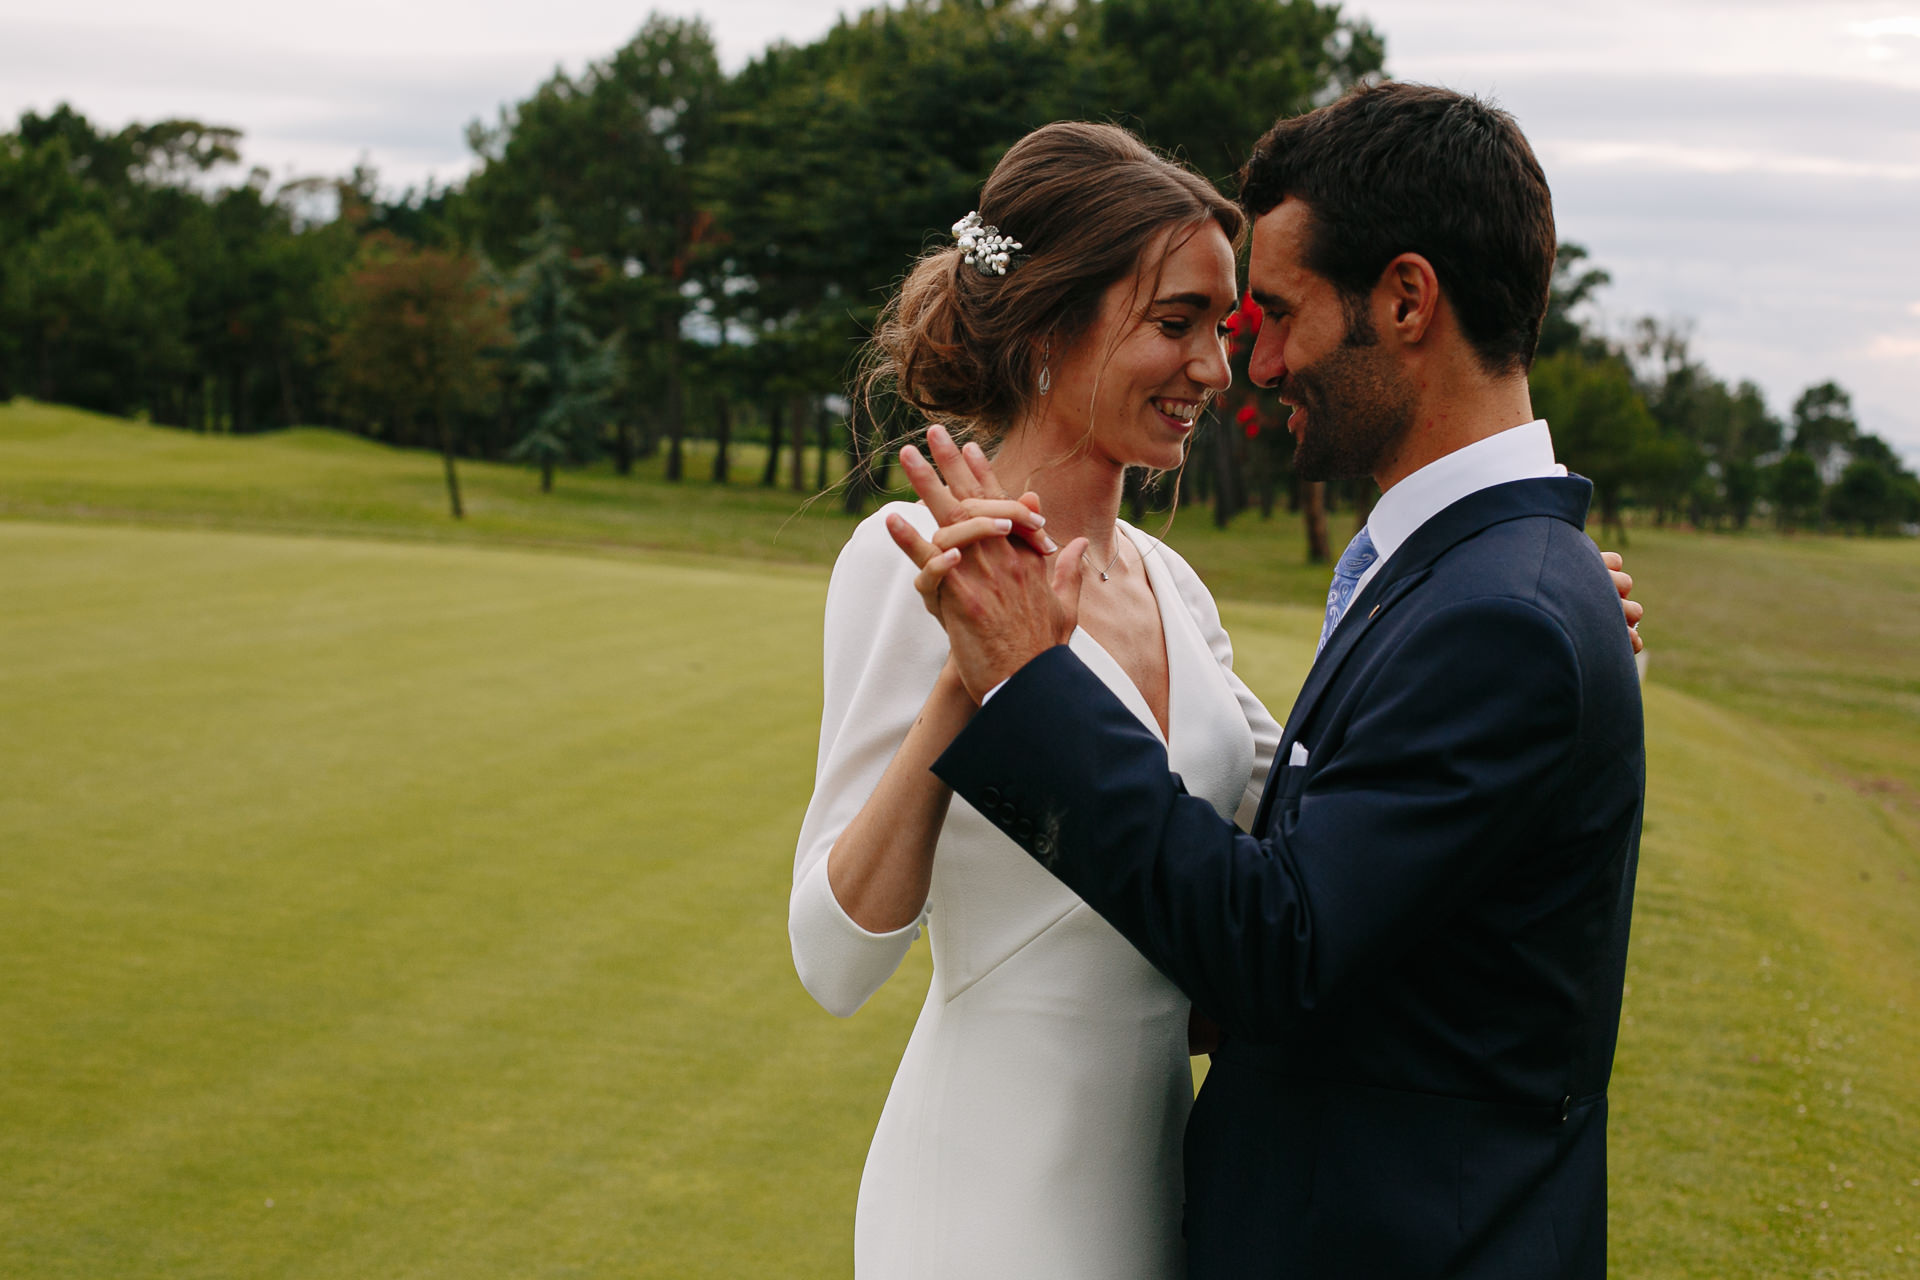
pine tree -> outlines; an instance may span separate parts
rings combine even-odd
[[[600,451],[607,406],[618,381],[620,333],[597,338],[582,320],[576,280],[598,268],[597,261],[576,259],[551,204],[542,205],[538,229],[521,244],[528,256],[513,275],[516,363],[528,429],[510,451],[510,456],[539,466],[542,492],[551,492],[554,469],[561,464],[590,462]]]

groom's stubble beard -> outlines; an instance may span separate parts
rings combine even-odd
[[[1308,368],[1290,372],[1281,393],[1306,408],[1306,426],[1297,439],[1293,462],[1296,473],[1307,482],[1369,477],[1377,473],[1381,460],[1411,429],[1417,404],[1414,390],[1384,356],[1370,320],[1357,306],[1348,310],[1348,328],[1341,345]]]

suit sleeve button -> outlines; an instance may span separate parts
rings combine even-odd
[[[998,805],[1001,801],[1001,793],[997,787],[989,786],[983,788],[980,794],[984,807],[990,807]]]

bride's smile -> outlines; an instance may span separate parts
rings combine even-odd
[[[1094,325],[1059,361],[1050,394],[1042,401],[1034,428],[1060,454],[1084,447],[1117,467],[1142,466],[1165,471],[1179,466],[1205,404],[1229,385],[1231,378],[1220,327],[1236,302],[1233,248],[1219,225],[1210,219],[1203,223],[1169,227],[1145,250],[1138,271],[1108,287]]]

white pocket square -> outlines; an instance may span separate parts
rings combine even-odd
[[[1303,766],[1308,763],[1309,755],[1308,749],[1296,740],[1291,746],[1289,761],[1289,766]]]

